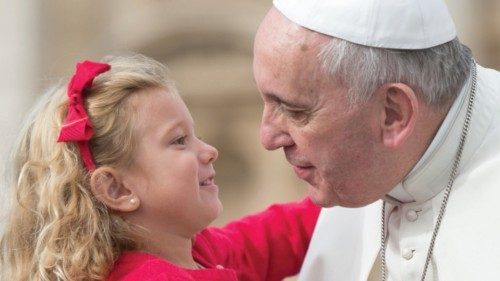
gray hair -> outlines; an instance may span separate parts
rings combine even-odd
[[[470,73],[472,58],[471,50],[456,38],[451,41],[428,49],[410,50],[384,49],[359,45],[337,38],[333,38],[323,46],[319,55],[323,69],[330,75],[338,80],[341,84],[349,89],[349,95],[351,103],[367,102],[378,88],[385,83],[392,82],[397,82],[406,84],[412,88],[420,99],[430,106],[442,106],[448,101],[455,99]]]

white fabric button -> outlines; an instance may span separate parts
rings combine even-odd
[[[417,220],[418,218],[418,213],[414,210],[408,210],[406,214],[406,219],[411,222],[413,222]]]
[[[412,259],[414,252],[414,250],[406,248],[406,249],[403,250],[402,255],[404,259],[408,260]]]

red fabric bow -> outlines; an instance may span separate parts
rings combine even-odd
[[[93,135],[93,127],[84,106],[84,90],[90,88],[95,77],[100,74],[109,70],[112,67],[108,64],[89,61],[77,62],[76,71],[68,85],[67,94],[69,98],[68,103],[68,112],[60,131],[57,142],[76,142],[79,148],[80,154],[85,166],[89,172],[95,169],[95,165],[92,156],[89,145],[89,141]]]

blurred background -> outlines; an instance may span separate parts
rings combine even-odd
[[[220,157],[216,163],[217,181],[225,210],[215,224],[220,225],[231,219],[259,210],[273,202],[283,202],[303,197],[306,191],[305,184],[296,180],[281,151],[267,152],[260,146],[258,132],[262,107],[252,76],[252,53],[253,37],[259,23],[271,5],[271,0],[141,0],[79,0],[23,0],[0,0],[0,35],[3,42],[0,47],[0,164],[0,169],[4,167],[19,126],[25,114],[44,90],[61,79],[67,79],[73,72],[76,61],[87,59],[98,60],[106,55],[138,52],[152,57],[168,65],[172,76],[194,117],[199,135],[219,149]],[[461,40],[472,49],[478,62],[487,67],[500,68],[500,0],[447,0]],[[5,206],[7,192],[3,186],[0,192],[0,206]]]
[[[266,152],[260,145],[258,135],[261,108],[260,99],[253,81],[252,70],[253,37],[259,23],[270,6],[272,1],[245,1],[223,0],[202,1],[186,0],[141,0],[76,1],[60,0],[28,1],[0,0],[0,33],[2,37],[0,80],[2,87],[0,101],[0,152],[3,165],[25,114],[43,92],[52,85],[62,79],[68,79],[74,72],[75,62],[86,59],[98,60],[107,54],[122,54],[137,52],[153,57],[167,65],[196,122],[197,133],[205,140],[219,149],[219,158],[215,165],[220,194],[225,210],[215,224],[220,225],[229,220],[260,209],[275,201],[287,201],[302,197],[305,193],[304,185],[296,180],[291,169],[287,167],[281,152]],[[6,197],[3,189],[0,196]]]

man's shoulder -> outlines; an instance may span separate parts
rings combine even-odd
[[[482,81],[483,82],[487,82],[487,84],[500,84],[500,71],[491,68],[480,66],[482,65],[477,65],[478,77],[478,79]],[[497,91],[500,91],[500,89],[497,89]]]

